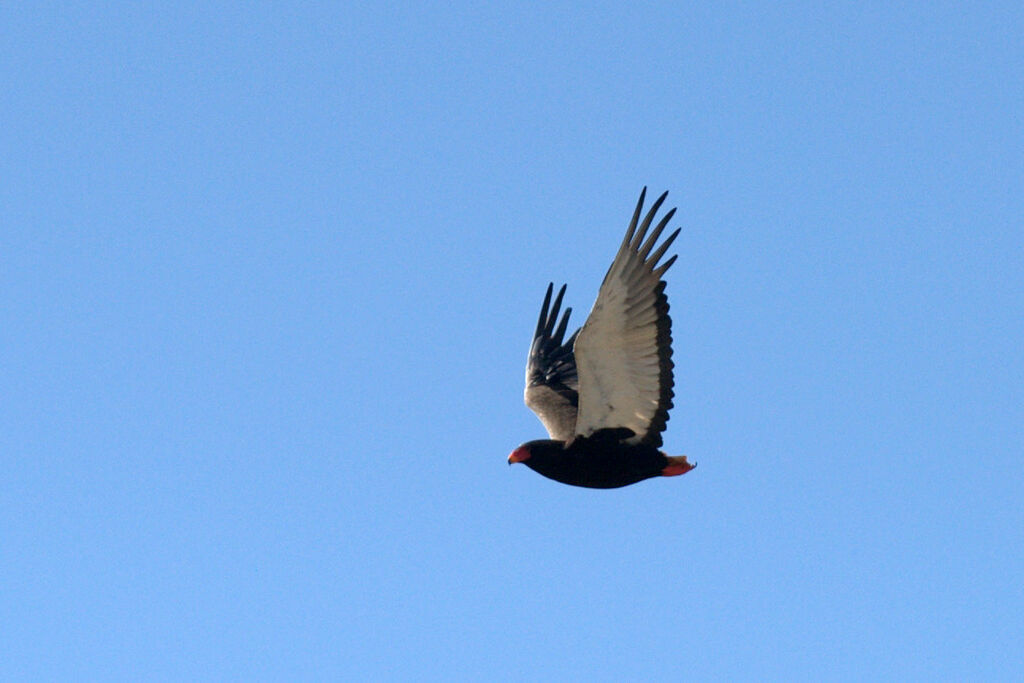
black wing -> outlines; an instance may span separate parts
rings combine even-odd
[[[548,286],[530,349],[526,371],[526,384],[524,392],[524,400],[527,406],[536,413],[553,440],[569,441],[574,437],[578,402],[578,380],[573,348],[579,329],[563,342],[572,309],[567,307],[559,323],[558,316],[566,286],[562,285],[552,305],[551,299],[553,290],[553,283]]]

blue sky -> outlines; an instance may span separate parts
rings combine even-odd
[[[859,3],[592,4],[156,4],[10,3],[0,8],[0,352],[0,679],[423,679],[1006,679],[1024,669],[1024,84],[1021,4]],[[667,277],[676,343],[676,396],[665,447],[700,463],[693,473],[607,492],[565,487],[504,461],[515,445],[544,433],[521,399],[525,351],[547,282],[564,282],[581,324],[644,184],[679,208],[678,261]]]

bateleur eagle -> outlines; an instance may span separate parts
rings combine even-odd
[[[669,456],[660,450],[673,396],[673,374],[671,326],[663,276],[676,259],[674,255],[659,266],[659,262],[681,230],[677,229],[658,245],[662,233],[676,211],[673,207],[651,230],[652,223],[668,192],[661,195],[641,220],[646,191],[644,187],[620,248],[604,279],[586,324],[566,338],[571,308],[558,318],[566,288],[563,284],[552,302],[553,282],[547,288],[529,353],[526,371],[525,404],[538,415],[551,439],[528,441],[509,454],[508,464],[521,463],[547,477],[566,484],[592,488],[617,488],[657,476],[679,476],[694,468],[684,456]]]

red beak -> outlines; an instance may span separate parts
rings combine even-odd
[[[512,452],[508,457],[509,466],[515,463],[520,463],[530,458],[530,453],[525,447],[519,447]]]

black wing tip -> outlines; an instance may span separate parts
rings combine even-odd
[[[660,279],[664,276],[665,272],[677,261],[678,255],[674,254],[663,264],[657,268],[654,272],[656,276]]]
[[[645,200],[647,190],[647,186],[643,186],[637,203],[626,232],[623,242],[623,247],[631,243],[638,224],[639,218],[642,211]]]
[[[666,190],[654,200],[644,217],[635,234],[631,234],[631,242],[638,244],[643,241],[644,236],[651,224],[655,216],[667,198],[670,191]],[[631,228],[635,228],[635,222],[639,220],[639,216],[643,209],[643,204],[645,199],[647,187],[644,186],[634,213],[633,221],[631,221]],[[678,208],[674,207],[669,210],[667,218],[663,218],[663,223],[669,221]]]
[[[572,307],[567,307],[563,313],[562,317],[557,329],[555,331],[551,336],[552,341],[556,344],[561,345],[565,333],[567,329],[572,310]]]
[[[567,284],[563,284],[555,295],[554,282],[550,282],[547,287],[528,355],[527,366],[527,387],[544,385],[552,389],[575,405],[576,391],[571,385],[575,383],[577,375],[573,351],[573,345],[579,330],[574,331],[567,342],[562,342],[568,329],[572,311],[572,307],[561,308]]]
[[[563,298],[567,288],[567,284],[562,284],[552,303],[552,296],[554,292],[554,282],[549,282],[545,294],[535,330],[534,335],[534,340],[539,338],[550,337],[555,327]]]

